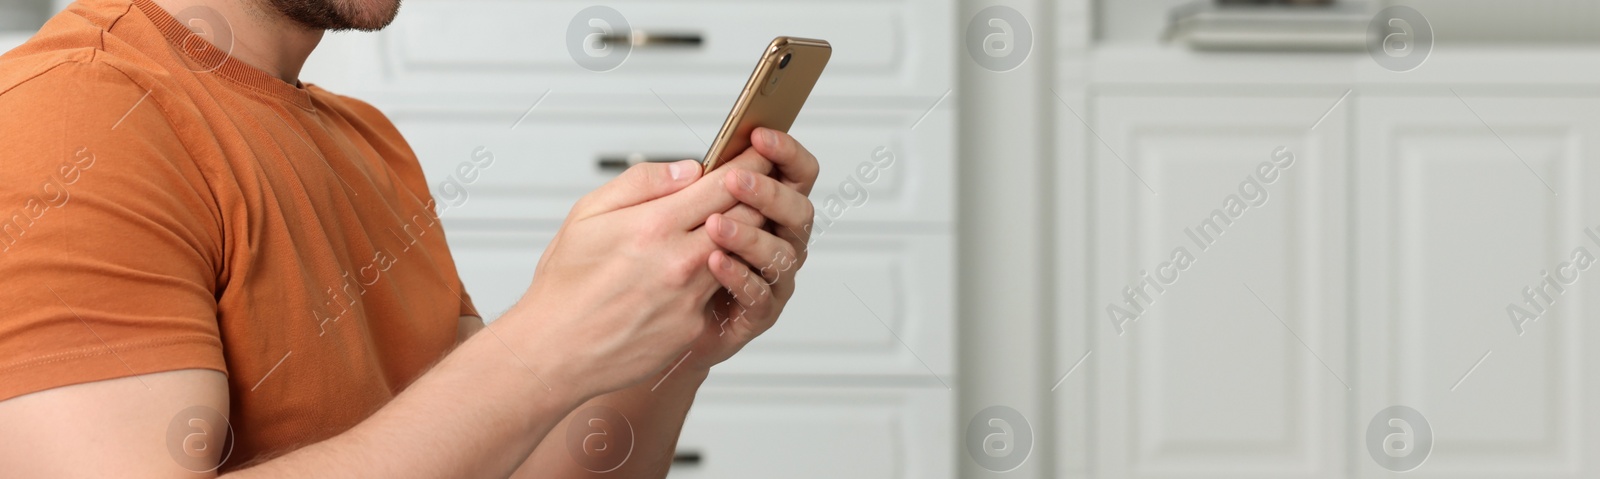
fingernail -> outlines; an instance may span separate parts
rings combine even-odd
[[[729,271],[733,270],[734,265],[732,259],[724,253],[723,258],[724,258],[721,262],[721,268]]]
[[[775,132],[769,129],[762,129],[761,131],[762,139],[768,148],[776,148],[778,145],[778,138]]]
[[[687,160],[670,163],[669,167],[669,174],[673,180],[678,180],[682,179],[690,174],[694,166],[689,165],[693,160]],[[694,165],[698,165],[697,161]]]
[[[733,222],[729,220],[724,216],[719,218],[719,233],[726,238],[732,238],[735,233],[736,227]]]
[[[736,170],[737,179],[740,185],[744,190],[753,192],[755,187],[755,178],[753,174],[745,170]]]

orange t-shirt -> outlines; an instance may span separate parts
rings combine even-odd
[[[224,471],[344,432],[377,410],[454,346],[459,315],[476,315],[460,282],[417,159],[394,126],[373,106],[310,86],[296,87],[228,57],[148,0],[82,0],[51,19],[33,39],[0,57],[0,333],[0,400],[66,385],[180,369],[204,368],[227,374],[235,445]]]

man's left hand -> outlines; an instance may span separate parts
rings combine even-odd
[[[795,290],[795,275],[806,260],[815,208],[807,196],[817,180],[819,165],[816,157],[786,133],[760,128],[751,133],[752,146],[714,174],[724,175],[723,185],[742,204],[726,213],[711,215],[703,229],[716,244],[725,250],[712,253],[707,264],[725,290],[715,295],[707,306],[707,319],[713,323],[695,344],[683,361],[687,366],[706,369],[727,359],[772,326]],[[741,166],[753,161],[770,163],[775,169],[772,175],[759,174]]]

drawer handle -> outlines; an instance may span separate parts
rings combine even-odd
[[[674,454],[672,461],[672,466],[698,466],[702,461],[702,454],[697,451],[681,451]]]
[[[694,158],[694,155],[648,155],[636,152],[623,155],[603,155],[597,158],[597,165],[600,170],[615,173],[619,173],[636,164],[647,162],[664,162],[669,163]]]
[[[633,47],[699,47],[704,43],[703,34],[691,32],[651,32],[643,30],[632,30],[626,34],[610,34],[601,36],[599,40],[602,46],[627,44]]]

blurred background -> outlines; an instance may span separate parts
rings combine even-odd
[[[1600,477],[1600,355],[1586,350],[1599,343],[1600,278],[1587,271],[1600,247],[1600,2],[1589,0],[1240,1],[1102,0],[914,0],[614,1],[409,0],[392,26],[382,32],[329,34],[301,78],[374,104],[394,120],[418,154],[434,188],[461,274],[481,311],[491,320],[515,301],[572,201],[633,163],[700,157],[764,47],[777,34],[821,38],[834,44],[833,60],[792,132],[820,157],[824,171],[811,197],[822,209],[798,294],[776,328],[712,374],[687,422],[672,478],[1370,478]],[[0,51],[21,43],[66,1],[0,0]],[[856,174],[857,164],[894,159],[875,180]],[[486,153],[494,162],[478,176],[457,168]]]

